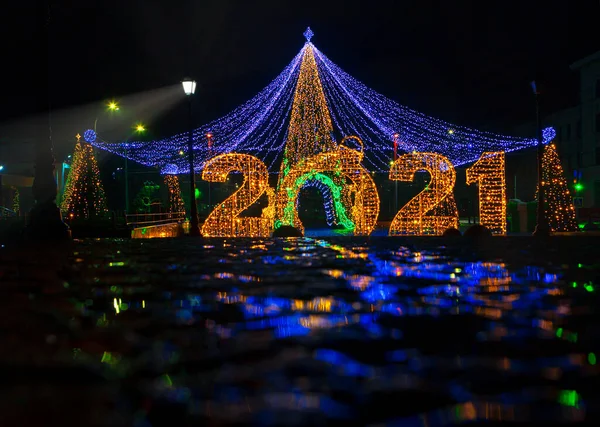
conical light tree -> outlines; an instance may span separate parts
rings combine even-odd
[[[294,95],[290,120],[282,165],[282,172],[284,176],[291,167],[301,160],[321,152],[330,151],[335,148],[335,143],[332,139],[333,126],[315,58],[314,49],[311,43],[307,41],[307,46],[303,55]]]
[[[545,201],[546,201],[544,209],[545,215],[551,232],[560,232],[577,231],[577,226],[575,210],[572,198],[569,191],[567,181],[564,175],[563,168],[554,143],[545,146],[542,161],[542,184],[544,187]]]
[[[70,172],[68,176],[61,206],[61,211],[70,218],[89,218],[102,216],[107,213],[107,209],[105,193],[100,178],[100,173],[93,149],[91,145],[80,141],[80,136],[77,134],[77,141],[73,155],[73,159]]]
[[[168,174],[164,176],[164,181],[167,188],[168,194],[168,207],[169,213],[185,213],[185,207],[183,199],[181,193],[179,180],[177,175],[172,175]]]
[[[333,126],[330,111],[328,106],[316,61],[314,47],[310,41],[313,34],[309,28],[304,34],[307,40],[306,47],[301,60],[298,78],[295,89],[282,164],[279,185],[289,172],[292,167],[317,154],[336,150],[336,143],[333,139]],[[333,211],[329,212],[329,216],[336,219],[336,223],[343,224],[347,227],[354,228],[354,224],[346,216],[351,207],[350,193],[345,185],[345,178],[338,172],[332,171],[315,174],[308,174],[306,178],[295,183],[301,187],[313,181],[327,182],[331,191],[326,191],[322,193],[326,207],[333,207]],[[335,189],[341,190],[346,197],[342,197],[342,201],[335,202],[332,197]]]

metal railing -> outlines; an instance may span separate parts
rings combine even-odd
[[[133,227],[150,226],[174,223],[181,223],[186,221],[185,212],[173,212],[175,213],[166,212],[162,213],[152,213],[130,214],[126,214],[126,224]]]
[[[1,219],[10,218],[14,218],[18,216],[16,212],[12,210],[2,206],[0,206],[0,217]]]

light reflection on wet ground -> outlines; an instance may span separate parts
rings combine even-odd
[[[417,251],[396,245],[392,239],[376,242],[309,238],[284,240],[205,240],[201,245],[185,240],[123,241],[87,241],[77,243],[69,259],[71,264],[60,271],[61,285],[58,289],[49,285],[34,293],[31,273],[19,272],[30,281],[8,297],[15,311],[30,313],[30,324],[36,323],[44,342],[33,345],[39,352],[32,356],[16,341],[11,351],[4,350],[4,367],[26,363],[67,369],[67,375],[86,375],[105,387],[103,416],[111,418],[104,425],[198,425],[211,419],[212,425],[331,425],[442,426],[478,421],[554,423],[596,419],[598,399],[597,330],[597,271],[583,265],[510,267],[501,260],[484,261],[440,247]],[[3,278],[14,284],[17,266],[3,265]],[[13,321],[25,330],[33,326]]]

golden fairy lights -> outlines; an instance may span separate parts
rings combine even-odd
[[[545,211],[545,216],[551,232],[577,231],[577,226],[575,210],[573,203],[563,171],[560,159],[556,150],[556,146],[552,143],[545,147],[542,159],[542,182],[546,203],[544,207]]]
[[[218,156],[209,161],[203,171],[202,178],[207,181],[214,182],[225,182],[230,172],[239,172],[243,174],[244,179],[239,189],[216,207],[209,215],[202,227],[201,233],[207,237],[268,237],[272,230],[272,215],[273,209],[265,208],[261,217],[239,217],[240,213],[257,201],[268,188],[268,170],[263,162],[251,155],[231,153]],[[273,194],[271,189],[269,200],[273,200]]]
[[[427,187],[404,206],[396,215],[389,229],[389,235],[404,235],[409,234],[422,235],[426,234],[439,235],[449,228],[458,228],[458,214],[454,200],[453,189],[456,178],[455,169],[448,159],[437,153],[415,153],[402,154],[392,165],[389,175],[389,179],[409,182],[413,181],[415,173],[422,170],[429,173],[431,179]],[[433,210],[442,203],[446,203],[446,215],[439,215]]]
[[[97,216],[101,216],[107,213],[107,209],[105,193],[100,179],[100,175],[93,148],[90,144],[80,141],[80,137],[78,134],[74,152],[72,163],[65,187],[63,198],[61,205],[61,211],[66,214],[69,218],[88,218]]]
[[[505,173],[505,156],[504,152],[485,152],[474,165],[467,169],[466,174],[466,183],[469,184],[479,183],[479,200],[480,224],[488,228],[494,234],[506,235],[506,196]]]
[[[301,160],[293,167],[289,171],[280,183],[276,201],[276,225],[289,225],[304,230],[296,208],[299,191],[308,177],[322,173],[328,173],[348,181],[351,184],[346,184],[346,191],[350,192],[349,200],[353,200],[350,210],[351,219],[355,226],[354,235],[369,235],[375,227],[379,211],[379,197],[375,184],[370,175],[360,164],[363,156],[362,152],[341,145],[333,151],[321,153]],[[360,141],[358,137],[351,137]]]
[[[304,52],[300,68],[299,75],[294,95],[292,108],[282,166],[281,168],[283,176],[287,175],[287,171],[298,162],[317,153],[335,150],[335,144],[331,137],[333,127],[315,59],[313,47],[308,45]]]
[[[168,196],[168,212],[173,214],[174,213],[185,213],[185,207],[184,202],[181,195],[180,185],[179,180],[177,175],[173,175],[167,174],[164,178],[165,185],[167,186]]]

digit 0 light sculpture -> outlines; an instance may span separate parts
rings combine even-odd
[[[505,173],[505,152],[487,152],[482,154],[481,158],[472,166],[466,170],[466,181],[469,185],[475,183],[479,183],[479,206],[480,224],[486,227],[494,234],[502,235],[506,234],[506,196]]]
[[[350,218],[354,225],[354,235],[369,235],[375,227],[379,211],[379,198],[375,184],[370,175],[361,165],[363,153],[340,144],[335,150],[321,153],[303,159],[290,169],[280,183],[276,201],[276,218],[275,227],[286,225],[293,226],[303,231],[303,226],[296,209],[298,194],[305,181],[319,174],[329,174],[343,178],[348,181],[348,189],[352,194],[350,198],[354,200],[350,210]],[[350,138],[355,139],[362,145],[362,141],[356,137],[347,137],[342,142]]]
[[[393,220],[389,230],[389,235],[439,235],[449,228],[458,228],[458,214],[456,210],[452,191],[456,180],[456,172],[450,161],[441,154],[433,153],[415,153],[401,155],[392,165],[389,175],[389,179],[409,182],[413,181],[416,171],[423,171],[429,172],[431,180],[427,187],[400,209]],[[450,206],[454,206],[454,213],[449,211],[450,215],[437,215],[432,211],[444,201]]]
[[[202,172],[202,179],[213,182],[225,182],[230,173],[236,171],[243,174],[244,179],[238,190],[233,193],[210,213],[201,229],[202,235],[206,237],[267,237],[272,233],[273,219],[273,206],[268,206],[261,217],[239,217],[239,214],[259,199],[262,194],[269,189],[268,184],[268,170],[264,163],[256,157],[245,154],[230,153],[217,156],[209,161]],[[270,201],[273,201],[273,189],[268,192]]]

